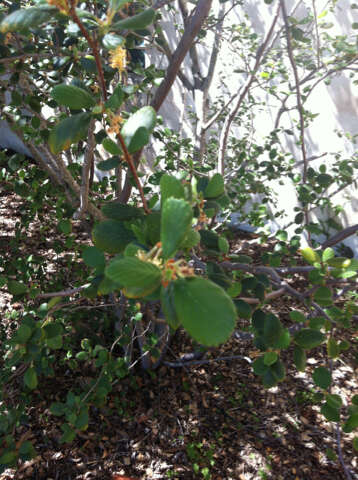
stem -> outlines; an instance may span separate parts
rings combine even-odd
[[[147,205],[142,186],[139,179],[135,165],[131,156],[129,153],[126,145],[122,135],[118,132],[118,138],[122,148],[126,162],[128,163],[129,167],[134,178],[138,189],[139,190],[144,209],[146,213],[150,213],[150,211]]]
[[[69,13],[72,19],[79,27],[81,32],[86,39],[88,43],[92,50],[95,60],[98,72],[99,82],[101,89],[103,100],[106,101],[107,99],[107,93],[105,81],[103,71],[102,65],[98,49],[98,45],[97,40],[92,38],[86,29],[77,15],[75,7],[75,0],[70,0],[70,8]]]

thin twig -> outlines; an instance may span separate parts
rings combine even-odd
[[[212,359],[198,360],[189,361],[185,362],[186,361],[172,362],[164,361],[162,364],[171,368],[184,368],[188,366],[194,366],[208,364],[215,362],[222,361],[229,361],[238,360],[236,359],[244,360],[249,363],[251,364],[252,360],[248,357],[241,355],[236,355],[232,356],[228,356],[213,358]]]
[[[338,453],[338,457],[343,469],[346,476],[347,480],[353,480],[353,478],[350,471],[346,465],[344,459],[341,444],[341,434],[340,425],[338,422],[336,425],[336,441]]]

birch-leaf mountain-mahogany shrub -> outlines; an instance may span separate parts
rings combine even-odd
[[[72,201],[76,220],[89,215],[95,220],[92,236],[93,245],[83,248],[83,261],[91,271],[86,284],[72,290],[40,295],[49,301],[22,318],[21,324],[7,344],[2,381],[4,385],[14,380],[13,370],[22,376],[26,401],[10,408],[4,388],[0,408],[1,451],[0,462],[2,470],[35,455],[34,446],[26,438],[19,442],[15,434],[26,406],[42,377],[54,375],[56,364],[48,362],[63,355],[74,370],[81,361],[93,366],[98,375],[88,387],[70,390],[64,400],[51,404],[50,413],[61,418],[61,443],[71,442],[79,431],[87,429],[92,406],[102,407],[111,391],[113,383],[128,374],[132,366],[133,338],[137,339],[141,363],[145,369],[154,369],[164,361],[167,344],[177,329],[183,328],[201,348],[218,346],[229,339],[242,321],[249,322],[249,331],[236,333],[237,337],[251,338],[258,353],[250,363],[266,388],[272,388],[285,379],[288,357],[282,351],[291,350],[295,369],[306,371],[306,357],[318,351],[328,360],[314,369],[312,379],[320,395],[321,415],[348,434],[358,427],[358,396],[347,399],[332,391],[336,361],[351,345],[345,338],[356,318],[357,308],[353,300],[337,307],[334,301],[342,295],[342,285],[357,280],[358,260],[337,257],[332,248],[300,250],[305,266],[280,267],[273,264],[255,265],[249,256],[231,253],[228,232],[217,233],[212,227],[218,214],[229,205],[224,178],[220,173],[206,175],[190,166],[178,176],[159,171],[157,192],[142,184],[137,169],[142,153],[157,125],[157,111],[170,85],[170,74],[176,76],[185,51],[177,51],[163,81],[161,72],[152,68],[140,70],[142,81],[133,82],[130,52],[138,45],[138,38],[149,47],[156,10],[143,2],[112,1],[78,6],[75,0],[37,1],[28,8],[14,10],[2,19],[0,26],[4,88],[11,88],[11,101],[3,110],[4,117],[25,142],[38,164]],[[106,295],[114,302],[118,319],[117,336],[109,346],[94,344],[85,337],[74,348],[61,306],[62,298],[80,295],[91,299]],[[104,188],[102,201],[95,201],[91,195],[93,163],[100,150],[109,153],[101,163],[104,170],[115,170],[116,174],[110,178],[112,190]],[[211,6],[200,0],[182,38],[181,48],[189,49]],[[267,305],[271,300],[285,294],[302,303],[302,309],[290,311],[289,319],[278,318]],[[121,201],[121,173],[125,173],[138,192],[129,203]],[[294,263],[293,254],[298,250],[297,239],[290,242],[281,231],[276,244]],[[282,276],[295,273],[307,274],[307,290],[297,291]],[[15,298],[23,298],[29,292],[26,284],[7,279],[7,288]],[[151,93],[158,81],[162,82],[151,105],[135,106],[140,95]],[[54,113],[49,119],[42,115],[43,106],[50,107]],[[75,348],[75,359],[69,352]]]

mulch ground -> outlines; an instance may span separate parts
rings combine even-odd
[[[37,451],[36,458],[0,475],[0,480],[21,479],[69,480],[74,479],[176,479],[251,480],[257,479],[292,480],[338,480],[346,478],[340,464],[329,455],[329,450],[336,451],[335,433],[319,412],[319,406],[312,404],[312,369],[324,362],[323,350],[313,351],[304,374],[289,367],[286,380],[277,387],[265,391],[245,359],[216,362],[176,369],[163,366],[151,375],[135,368],[130,375],[115,385],[106,407],[101,409],[92,408],[89,427],[85,432],[80,433],[71,445],[59,444],[61,433],[59,419],[50,414],[49,407],[53,401],[63,400],[68,390],[79,384],[79,377],[69,370],[59,369],[55,377],[41,380],[40,389],[34,392],[32,405],[28,412],[29,421],[16,432],[19,438],[24,435],[34,443]],[[339,393],[345,401],[358,392],[358,366],[353,353],[358,350],[358,332],[346,332],[353,346],[335,364],[333,393]],[[19,196],[0,195],[0,239],[3,255],[14,234],[14,218],[19,215]],[[207,360],[222,356],[242,355],[253,358],[257,353],[250,342],[234,339],[209,354]],[[31,230],[24,240],[24,254],[40,254],[49,261],[49,277],[60,259],[46,251],[46,245],[39,247]],[[178,332],[165,359],[175,361],[183,354],[192,350],[191,342],[183,332]],[[11,303],[11,297],[2,289],[0,295],[0,314],[3,323],[11,323],[11,312],[22,307]],[[287,320],[289,310],[298,306],[286,297],[273,300],[271,308],[283,321]],[[346,462],[352,471],[358,473],[357,455],[352,452],[351,435],[343,437],[342,447]],[[236,247],[256,251],[263,247],[247,238],[236,238]],[[292,351],[288,350],[283,357],[287,365],[292,364]],[[16,382],[12,386],[16,395]]]

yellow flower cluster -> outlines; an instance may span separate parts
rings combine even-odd
[[[126,69],[127,63],[127,53],[125,49],[120,46],[117,46],[110,54],[110,66],[113,68],[117,68],[121,74]]]
[[[109,129],[108,128],[108,133],[112,133],[116,134],[120,133],[121,127],[121,126],[124,121],[120,114],[116,114],[118,115],[113,115],[110,119],[110,123],[111,125]]]
[[[46,0],[48,4],[56,7],[59,9],[61,13],[68,15],[70,10],[70,5],[68,0]],[[78,1],[74,2],[76,4],[77,2]]]

